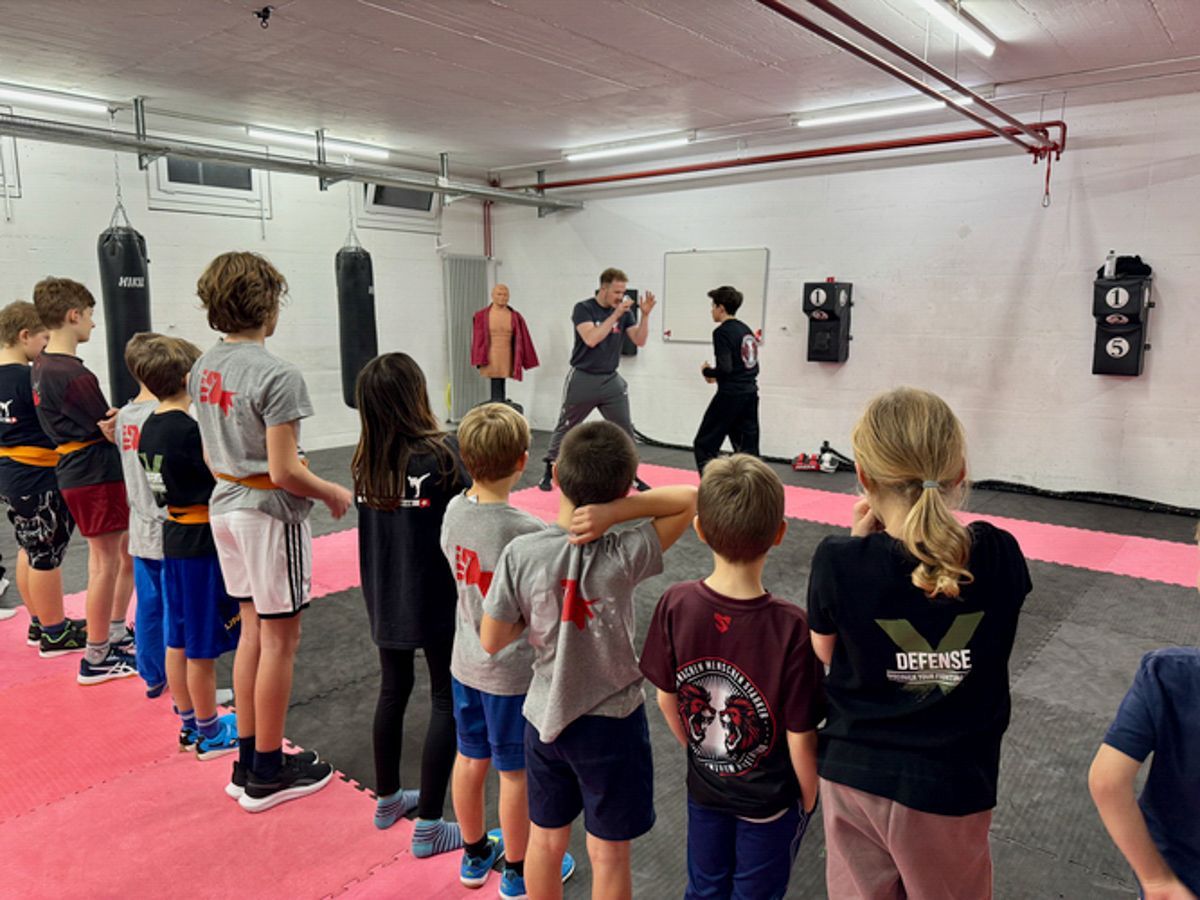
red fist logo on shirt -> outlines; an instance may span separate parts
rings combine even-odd
[[[481,593],[486,596],[495,573],[482,570],[477,553],[470,549],[459,546],[456,549],[456,576],[457,580],[467,585],[477,585]]]
[[[222,386],[222,376],[218,371],[204,370],[202,377],[199,394],[200,403],[218,406],[224,415],[228,416],[236,393],[224,390]]]
[[[130,424],[123,426],[121,446],[122,450],[137,450],[140,442],[140,430],[137,425]]]

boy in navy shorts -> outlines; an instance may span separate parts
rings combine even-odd
[[[507,404],[491,403],[472,409],[461,421],[457,433],[461,457],[474,483],[470,489],[449,501],[443,520],[440,544],[457,579],[458,607],[451,668],[458,750],[453,776],[453,803],[465,846],[459,878],[468,887],[482,887],[496,861],[503,856],[505,866],[499,891],[500,897],[525,897],[524,862],[529,833],[524,744],[525,721],[522,709],[532,675],[533,653],[527,642],[516,642],[492,657],[481,647],[479,633],[483,603],[502,552],[514,537],[544,530],[543,521],[508,504],[509,493],[526,468],[530,438],[528,422]],[[484,785],[490,764],[499,772],[500,835],[484,833]],[[564,856],[563,881],[573,873],[575,864],[569,853]]]
[[[688,898],[782,898],[786,892],[791,868],[818,797],[816,725],[822,716],[822,667],[815,656],[803,608],[766,592],[761,578],[767,554],[784,536],[784,489],[777,475],[760,460],[741,453],[728,458],[708,460],[699,489],[695,530],[713,552],[714,569],[706,579],[672,585],[661,598],[650,623],[640,669],[658,689],[658,704],[670,729],[688,754]]]
[[[58,489],[55,473],[58,457],[52,441],[45,435],[38,421],[31,388],[30,362],[43,351],[49,335],[32,303],[17,301],[0,310],[0,441],[0,500],[6,504],[19,549],[16,570],[17,589],[31,616],[27,643],[38,648],[40,657],[49,658],[86,649],[85,623],[65,618],[60,567],[75,524]]]
[[[531,831],[524,873],[529,894],[540,899],[561,897],[561,867],[574,819],[583,811],[593,875],[592,897],[613,900],[632,897],[631,842],[653,826],[653,766],[640,672],[634,642],[634,590],[639,582],[662,572],[662,553],[683,534],[695,511],[695,488],[682,486],[663,488],[626,498],[639,462],[631,439],[612,423],[596,422],[575,427],[564,440],[553,474],[561,491],[559,518],[548,529],[514,538],[503,553],[484,602],[480,644],[490,653],[497,653],[527,630],[534,654],[533,675],[525,702],[525,751]],[[602,533],[613,522],[648,516],[653,520],[616,534]]]
[[[59,455],[55,476],[61,493],[89,548],[89,574],[86,605],[87,645],[77,681],[88,685],[136,675],[136,663],[130,652],[134,640],[124,621],[133,585],[132,562],[125,548],[129,516],[120,455],[114,444],[115,413],[102,393],[97,378],[75,354],[79,344],[88,341],[95,326],[93,319],[94,299],[86,287],[67,278],[45,278],[34,287],[34,303],[39,316],[51,334],[46,348],[33,362],[31,375],[33,395],[40,423]]]
[[[217,717],[215,659],[236,647],[241,625],[238,603],[227,595],[209,521],[208,503],[216,482],[206,464],[198,425],[189,413],[190,400],[186,384],[189,372],[201,354],[199,348],[180,338],[155,336],[145,346],[138,374],[159,402],[141,428],[138,454],[155,498],[166,508],[167,518],[162,527],[163,579],[166,601],[166,673],[176,710],[181,719],[180,748],[195,751],[198,759],[210,759],[239,749],[234,716]]]
[[[162,584],[163,557],[162,536],[166,510],[157,503],[138,455],[141,429],[158,404],[158,399],[145,385],[141,366],[147,355],[147,349],[159,335],[149,332],[132,335],[126,346],[125,357],[126,366],[139,385],[139,394],[121,408],[117,415],[117,443],[121,456],[129,512],[128,551],[133,563],[137,602],[135,611],[137,640],[136,657],[138,672],[145,683],[147,696],[152,699],[161,695],[166,685],[164,629],[165,600]]]

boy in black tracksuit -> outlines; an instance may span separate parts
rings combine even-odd
[[[694,452],[698,470],[702,473],[708,461],[718,456],[723,441],[728,437],[735,452],[759,456],[758,393],[757,389],[758,361],[758,339],[748,326],[734,317],[743,300],[742,293],[730,286],[721,286],[707,293],[712,300],[712,319],[720,325],[712,332],[716,365],[711,367],[706,363],[700,367],[705,380],[719,386],[706,411],[694,440]]]

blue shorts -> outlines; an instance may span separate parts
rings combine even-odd
[[[465,757],[472,759],[491,759],[497,771],[518,771],[525,769],[524,735],[525,721],[522,711],[525,695],[504,696],[490,694],[465,685],[452,677],[452,687],[458,751]]]
[[[236,647],[240,633],[240,611],[237,601],[227,595],[217,555],[213,554],[194,558],[163,559],[163,578],[166,595],[166,646],[173,649],[184,649],[187,659],[215,659]]]
[[[527,725],[525,733],[528,796],[530,820],[541,828],[551,829],[569,826],[582,810],[587,833],[609,842],[631,840],[648,832],[654,824],[653,789],[653,760],[644,705],[623,719],[601,716],[584,716],[571,723],[552,743],[542,743],[534,726]]]

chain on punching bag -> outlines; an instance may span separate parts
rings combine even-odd
[[[98,252],[109,375],[109,399],[113,405],[119,407],[138,393],[138,386],[125,364],[125,344],[134,333],[151,330],[150,300],[146,244],[143,236],[127,223],[119,227],[115,222],[98,237]]]
[[[343,397],[347,406],[355,407],[354,390],[357,376],[366,363],[378,354],[372,263],[370,254],[360,246],[345,246],[336,254],[335,265],[338,299],[339,338]]]

